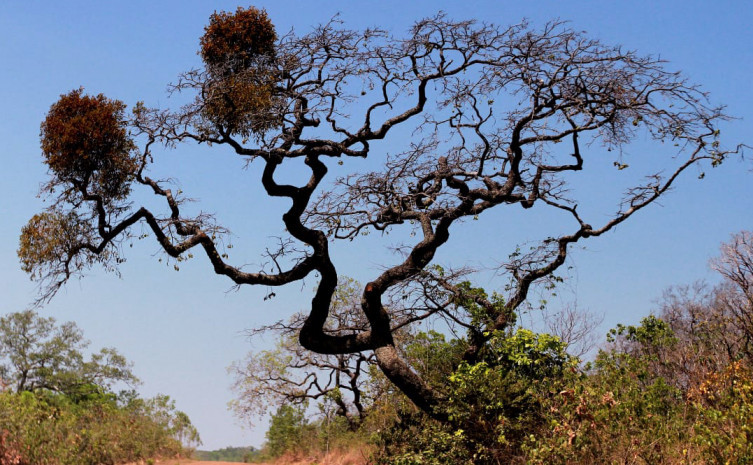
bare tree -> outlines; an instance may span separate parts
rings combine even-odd
[[[717,290],[716,295],[717,305],[723,308],[731,317],[742,340],[742,350],[753,360],[753,231],[742,231],[733,235],[730,241],[721,245],[721,255],[712,261],[712,267],[724,277],[725,281]]]
[[[545,323],[550,333],[558,337],[566,344],[568,353],[576,357],[582,357],[596,348],[600,337],[595,331],[602,323],[604,318],[603,314],[599,315],[579,309],[575,303],[571,305],[565,305],[554,313],[545,312],[544,317]]]
[[[215,272],[240,285],[281,286],[318,275],[316,291],[299,332],[300,344],[318,354],[354,354],[372,352],[382,372],[419,407],[439,418],[442,399],[400,356],[393,332],[401,324],[385,301],[395,289],[423,276],[457,223],[497,209],[550,209],[564,216],[558,231],[543,232],[547,238],[527,252],[515,254],[501,269],[512,281],[500,305],[489,305],[483,328],[468,339],[466,359],[473,360],[492,332],[506,328],[512,315],[527,299],[532,285],[550,280],[566,260],[570,245],[605,234],[666,194],[679,175],[696,165],[716,165],[741,148],[725,149],[719,142],[719,123],[727,119],[722,108],[709,104],[705,93],[657,59],[600,43],[556,20],[539,28],[524,23],[506,27],[472,21],[453,21],[441,14],[418,21],[404,38],[379,29],[351,31],[335,20],[301,36],[290,33],[278,39],[265,12],[251,8],[213,15],[200,45],[205,67],[182,74],[173,91],[195,93],[195,101],[177,110],[150,109],[138,103],[132,120],[125,120],[120,102],[75,92],[60,97],[43,124],[42,146],[52,179],[44,190],[56,199],[50,210],[33,218],[23,231],[20,254],[24,268],[42,283],[41,300],[49,299],[67,280],[98,263],[115,271],[135,225],[143,224],[167,255],[181,261],[198,250],[207,256]],[[269,252],[269,266],[254,272],[230,262],[222,252],[222,228],[210,216],[186,217],[181,196],[148,175],[155,143],[175,147],[187,142],[227,146],[260,170],[261,184],[269,196],[290,199],[290,208],[281,216],[286,236],[279,250]],[[382,230],[414,227],[415,240],[402,246],[401,262],[387,266],[361,290],[360,309],[367,326],[356,331],[331,333],[327,326],[339,276],[330,251],[330,241],[351,240],[368,230]],[[659,172],[651,172],[627,190],[610,218],[582,216],[592,198],[578,198],[568,186],[593,158],[613,155],[616,171],[629,168],[622,149],[635,139],[654,141],[657,156],[669,153]],[[326,184],[329,164],[380,155],[371,148],[397,136],[404,149],[384,158],[382,170],[350,174]],[[130,190],[141,186],[166,202],[165,213],[130,203]],[[297,185],[278,182],[280,166],[306,168],[309,179]]]
[[[718,373],[739,357],[741,346],[741,334],[735,324],[731,314],[725,306],[719,304],[719,298],[722,287],[711,287],[703,283],[696,283],[691,286],[677,286],[666,290],[661,300],[659,317],[667,323],[673,334],[673,342],[660,349],[654,369],[666,379],[674,381],[678,387],[686,391],[699,386],[710,373]]]
[[[377,386],[370,382],[371,369],[374,365],[374,354],[353,353],[349,354],[320,354],[309,351],[298,344],[297,336],[306,318],[305,314],[297,313],[287,322],[280,322],[250,331],[252,337],[271,334],[277,338],[275,349],[249,353],[243,360],[233,363],[228,370],[234,377],[233,389],[238,397],[230,404],[238,417],[247,420],[258,417],[283,404],[300,404],[310,400],[321,401],[330,400],[336,407],[336,414],[345,418],[352,429],[356,429],[366,416],[366,410],[379,394]],[[333,298],[329,322],[325,330],[333,334],[363,331],[367,324],[360,311],[360,285],[355,281],[341,277],[339,286]]]
[[[752,236],[747,230],[733,235],[729,242],[722,244],[720,255],[711,261],[711,266],[722,274],[722,282],[714,286],[701,282],[688,286],[676,286],[666,290],[660,302],[658,315],[672,332],[672,338],[652,348],[655,356],[651,364],[654,371],[687,392],[699,387],[712,374],[721,372],[733,363],[742,359],[750,363],[753,359],[753,306],[750,292],[753,281]],[[645,349],[651,345],[637,344]]]

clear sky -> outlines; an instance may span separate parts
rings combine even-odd
[[[0,10],[0,208],[0,274],[1,314],[25,309],[35,297],[35,287],[20,270],[15,252],[21,227],[45,205],[35,194],[46,177],[39,150],[39,123],[58,96],[83,85],[88,93],[103,93],[131,106],[142,99],[148,106],[170,106],[164,87],[181,72],[199,65],[198,40],[210,14],[215,10],[235,10],[238,4],[225,1],[133,1],[125,2],[46,1],[4,2]],[[157,246],[148,239],[136,244],[119,277],[96,271],[81,281],[72,282],[40,312],[62,321],[75,320],[95,347],[114,346],[134,362],[143,395],[170,394],[197,425],[207,448],[252,444],[261,445],[266,425],[243,430],[225,409],[231,395],[225,367],[252,348],[242,330],[280,319],[305,306],[312,288],[295,285],[277,291],[278,298],[263,302],[264,289],[232,290],[229,282],[214,275],[205,260],[194,260],[177,272],[157,261]],[[281,33],[293,28],[301,33],[339,13],[349,28],[380,26],[400,35],[415,20],[444,9],[450,17],[511,24],[528,17],[535,25],[557,18],[571,21],[572,27],[608,43],[669,59],[669,68],[680,70],[710,93],[713,102],[728,104],[728,113],[740,118],[722,127],[723,140],[729,145],[740,142],[752,144],[753,4],[747,1],[489,1],[280,1],[255,3],[266,9]],[[633,323],[649,312],[666,287],[714,277],[706,264],[732,232],[753,228],[753,175],[750,162],[728,161],[721,167],[707,172],[704,181],[687,175],[662,202],[647,209],[605,237],[592,240],[574,254],[568,285],[581,308],[605,314],[604,330],[618,322]],[[238,263],[254,263],[278,225],[281,205],[260,201],[257,170],[242,170],[242,162],[223,149],[208,151],[188,146],[158,154],[156,177],[176,177],[185,193],[199,200],[194,208],[212,212],[233,231]],[[495,260],[497,220],[479,222],[475,241],[462,241],[468,231],[462,229],[439,258],[491,266]],[[346,273],[364,281],[395,258],[373,251],[377,238],[364,241],[354,249],[336,246],[337,258]],[[535,233],[538,221],[535,217],[512,217],[517,231]],[[487,277],[479,284],[492,287],[499,283]]]

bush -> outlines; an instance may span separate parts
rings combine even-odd
[[[695,436],[694,440],[702,449],[705,458],[713,463],[748,464],[753,463],[753,369],[742,361],[738,361],[729,365],[726,369],[719,373],[710,374],[696,392],[690,394],[697,417],[694,424]]]
[[[565,380],[557,394],[542,397],[542,405],[547,413],[550,427],[530,437],[525,445],[526,463],[543,464],[643,463],[661,464],[694,463],[744,464],[753,463],[753,372],[745,360],[734,361],[720,371],[698,375],[706,379],[679,382],[686,374],[674,368],[676,361],[670,351],[685,349],[677,347],[677,338],[667,324],[655,317],[646,317],[638,327],[620,326],[610,333],[613,347],[600,352],[595,362],[588,371]],[[684,389],[687,385],[699,387]]]
[[[564,353],[565,345],[557,338],[548,334],[538,334],[520,328],[518,331],[495,334],[482,355],[482,361],[474,364],[460,362],[454,371],[433,374],[444,377],[447,391],[442,413],[449,419],[446,423],[440,423],[413,409],[402,410],[393,424],[377,435],[377,441],[380,451],[376,460],[382,464],[490,464],[513,461],[522,457],[521,449],[529,435],[546,425],[546,413],[542,406],[542,391],[547,393],[547,381],[559,380],[575,368],[577,360]],[[416,338],[416,343],[434,346],[438,340],[434,338]],[[409,347],[408,354],[423,352]],[[450,341],[449,347],[458,345],[458,341]],[[436,363],[435,367],[448,366]]]
[[[184,447],[177,438],[185,435],[186,430],[194,431],[193,439],[198,439],[192,426],[184,421],[176,423],[181,417],[167,397],[163,396],[150,400],[133,400],[127,405],[120,405],[114,395],[107,393],[91,394],[85,399],[76,400],[64,395],[42,391],[16,393],[0,392],[0,463],[16,465],[86,465],[123,463],[162,456],[172,457],[184,454]]]
[[[376,434],[378,452],[375,463],[387,465],[440,464],[590,464],[599,463],[666,464],[694,463],[753,464],[753,368],[745,358],[730,363],[720,371],[698,374],[701,379],[686,383],[686,374],[676,369],[677,360],[672,351],[683,350],[671,327],[660,318],[646,317],[639,326],[619,326],[610,333],[611,346],[601,351],[594,362],[578,369],[577,361],[564,353],[562,342],[554,337],[525,330],[495,336],[481,362],[474,364],[462,362],[447,378],[445,413],[449,421],[441,423],[414,409],[402,408],[388,426]]]

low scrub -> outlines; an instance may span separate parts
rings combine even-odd
[[[198,440],[196,433],[185,415],[175,411],[173,403],[165,395],[147,401],[129,395],[118,400],[114,394],[97,394],[78,399],[49,392],[0,392],[0,463],[10,465],[75,465],[116,464],[162,457],[177,457],[185,452],[181,439]]]

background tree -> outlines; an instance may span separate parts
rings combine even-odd
[[[30,309],[23,312],[12,313],[0,318],[0,378],[16,392],[43,390],[49,390],[73,396],[84,394],[93,389],[101,388],[108,389],[116,382],[135,384],[138,380],[131,371],[131,364],[113,348],[105,348],[91,355],[88,361],[83,353],[89,344],[78,327],[72,321],[58,325],[53,317],[45,318]]]
[[[271,418],[270,426],[266,434],[267,443],[266,444],[267,453],[272,457],[279,457],[285,452],[293,447],[298,446],[307,439],[306,434],[312,432],[307,430],[308,422],[306,418],[304,405],[297,405],[295,406],[286,404],[279,407]]]
[[[753,231],[742,231],[733,235],[730,241],[722,245],[720,256],[712,261],[712,267],[722,275],[725,283],[716,290],[716,303],[727,314],[731,317],[740,339],[740,348],[749,359],[753,359]]]
[[[201,42],[205,68],[183,73],[173,90],[194,93],[195,101],[175,111],[135,106],[133,120],[125,120],[120,102],[71,92],[54,104],[42,129],[42,148],[52,179],[46,192],[56,200],[50,210],[33,218],[23,231],[19,252],[24,268],[42,284],[41,300],[50,298],[61,285],[97,262],[114,270],[135,224],[144,224],[167,255],[179,261],[191,257],[195,249],[203,251],[215,271],[239,285],[283,286],[316,274],[316,291],[298,336],[303,348],[322,354],[373,353],[383,374],[421,408],[442,419],[437,407],[445,400],[402,358],[394,334],[405,323],[387,303],[430,272],[437,250],[448,242],[454,225],[500,209],[548,210],[561,219],[540,243],[514,253],[498,270],[511,280],[499,305],[487,306],[481,329],[468,338],[463,359],[476,362],[493,335],[508,328],[512,314],[527,301],[532,285],[552,283],[573,244],[608,232],[666,194],[677,178],[691,167],[717,165],[740,148],[724,149],[719,138],[719,123],[727,118],[721,107],[709,103],[705,93],[656,59],[602,44],[556,21],[535,29],[526,23],[505,27],[468,21],[453,21],[441,14],[417,22],[403,39],[378,29],[351,31],[334,20],[305,35],[286,34],[274,42],[274,27],[265,13],[252,8],[214,15]],[[232,263],[222,249],[224,229],[206,215],[188,216],[182,206],[185,199],[148,175],[154,143],[174,147],[190,141],[227,146],[250,163],[260,163],[261,184],[269,196],[289,199],[291,205],[282,216],[285,236],[265,266],[253,272]],[[350,240],[371,231],[406,230],[415,235],[400,246],[398,263],[388,265],[362,289],[360,307],[368,326],[353,332],[333,333],[327,328],[339,273],[330,251],[330,241]],[[611,218],[592,213],[592,203],[605,199],[607,193],[573,189],[599,157],[610,157],[616,170],[632,174],[625,148],[636,139],[653,145],[636,149],[662,161],[639,175],[626,176],[626,189]],[[327,184],[328,165],[374,156],[380,141],[388,138],[403,141],[402,149],[380,160],[378,171],[348,174]],[[165,213],[126,201],[126,194],[137,185],[166,201]],[[305,169],[309,178],[293,185],[280,181],[280,167]],[[458,285],[447,279],[444,288]]]
[[[148,462],[160,458],[172,458],[189,455],[192,443],[200,442],[197,432],[186,415],[176,410],[173,402],[166,396],[158,396],[152,399],[131,398],[125,403],[118,401],[113,393],[89,393],[87,397],[73,396],[49,391],[0,392],[0,463],[19,465],[50,463],[63,465]]]
[[[566,345],[567,353],[575,357],[581,358],[598,346],[599,338],[595,332],[603,322],[603,315],[599,315],[580,309],[574,303],[564,305],[555,312],[545,311],[544,316],[544,321],[549,333],[556,336]]]
[[[699,387],[709,375],[722,372],[734,362],[742,360],[749,365],[753,364],[751,321],[753,317],[753,307],[751,303],[751,285],[753,278],[751,263],[751,232],[743,231],[733,235],[729,242],[722,244],[720,255],[711,261],[711,266],[721,274],[722,281],[714,286],[701,282],[688,286],[678,286],[668,289],[660,302],[661,306],[656,315],[671,334],[671,338],[656,344],[650,344],[626,333],[619,338],[620,350],[632,354],[652,357],[652,369],[674,386],[686,393]],[[628,327],[617,327],[624,333]]]
[[[281,322],[251,331],[253,338],[271,333],[276,339],[275,349],[249,353],[246,358],[231,365],[228,370],[234,377],[233,389],[238,397],[230,404],[237,416],[245,421],[264,415],[272,409],[287,405],[301,405],[314,401],[322,403],[328,401],[336,405],[336,414],[347,421],[351,429],[356,429],[364,419],[368,408],[373,400],[379,393],[377,387],[370,380],[371,368],[374,364],[373,354],[318,354],[307,350],[298,344],[297,335],[306,318],[305,314],[297,313],[287,322]],[[351,279],[342,278],[333,299],[329,328],[332,333],[363,330],[367,324],[359,311],[359,296],[360,284]]]
[[[198,433],[186,414],[175,409],[175,403],[163,394],[149,400],[139,398],[135,391],[112,392],[116,383],[136,384],[138,380],[131,371],[131,364],[113,348],[105,348],[86,356],[89,344],[78,327],[72,322],[57,324],[54,318],[45,318],[30,309],[23,312],[12,313],[0,318],[0,436],[0,463],[20,465],[46,463],[64,464],[101,463],[128,463],[189,454],[192,446],[201,442]]]

